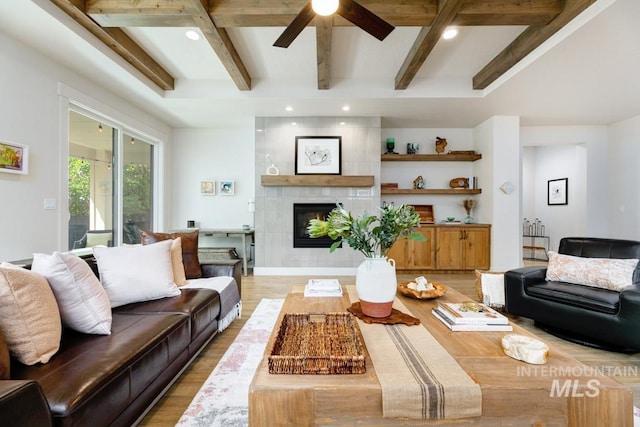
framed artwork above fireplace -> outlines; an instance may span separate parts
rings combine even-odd
[[[341,175],[341,136],[296,136],[295,171],[296,175],[310,174],[335,175]]]

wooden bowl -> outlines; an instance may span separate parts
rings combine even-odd
[[[440,283],[436,282],[431,282],[434,288],[433,290],[423,291],[418,291],[407,287],[409,282],[402,282],[398,284],[398,289],[401,294],[405,296],[417,299],[431,299],[439,297],[445,294],[447,290],[446,286]]]

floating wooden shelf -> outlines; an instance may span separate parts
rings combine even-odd
[[[381,189],[381,194],[394,194],[396,195],[401,194],[424,195],[465,195],[480,194],[482,189]]]
[[[261,175],[261,184],[266,187],[271,186],[302,186],[325,187],[370,187],[374,186],[374,175],[353,176],[333,175]]]
[[[381,161],[475,161],[482,158],[482,154],[412,154],[408,155],[398,154],[382,154]]]

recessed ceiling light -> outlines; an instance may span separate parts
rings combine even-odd
[[[450,27],[446,29],[443,34],[442,37],[447,40],[454,38],[458,33],[458,32],[457,28],[453,27]]]
[[[343,111],[348,111],[350,110],[350,106],[348,105],[344,105],[342,108]]]
[[[196,31],[192,30],[188,30],[185,34],[188,39],[196,41],[200,39],[200,34]]]
[[[338,123],[341,125],[345,125],[347,123],[343,121],[343,122]]]
[[[291,106],[286,106],[285,110],[289,112],[293,111],[293,107]]]
[[[256,129],[256,132],[263,132],[263,129]]]
[[[292,122],[291,124],[292,126],[296,126],[298,124],[296,122]]]

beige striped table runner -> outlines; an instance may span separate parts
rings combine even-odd
[[[383,417],[404,417],[416,419],[454,419],[480,416],[482,412],[482,402],[480,386],[471,379],[455,360],[422,325],[417,326],[368,324],[358,320],[360,328],[382,389]],[[397,299],[394,302],[394,308],[408,314],[412,314],[402,302]],[[358,301],[355,286],[346,286],[352,303]]]

